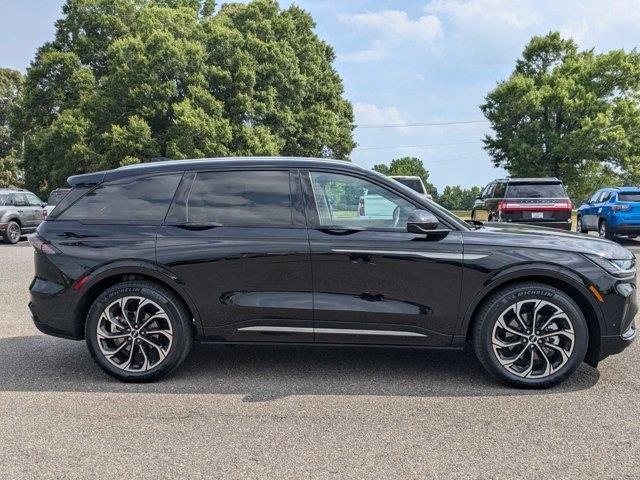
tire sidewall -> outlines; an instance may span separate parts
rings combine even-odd
[[[108,289],[97,298],[89,311],[85,327],[85,338],[89,351],[101,368],[111,375],[119,379],[129,381],[149,381],[166,375],[182,361],[184,355],[184,351],[190,344],[188,336],[190,333],[189,326],[179,306],[160,288],[156,288],[143,284],[128,283],[127,285],[117,285]],[[111,364],[104,356],[99,347],[96,335],[98,321],[101,314],[108,305],[116,300],[128,296],[140,296],[154,301],[164,309],[172,326],[173,334],[171,349],[165,359],[157,366],[144,372],[127,372]]]
[[[17,244],[20,240],[21,234],[21,228],[19,224],[13,220],[12,220],[7,223],[5,238],[7,243],[13,244]],[[9,234],[10,229],[13,225],[17,226],[18,229],[20,233],[15,241],[13,240]]]
[[[571,374],[583,361],[586,355],[589,341],[588,328],[584,316],[574,301],[557,289],[541,285],[541,286],[527,286],[504,292],[488,305],[484,313],[480,330],[479,344],[487,360],[487,366],[493,375],[512,385],[535,387],[546,387],[558,383]],[[557,371],[547,377],[531,379],[524,378],[511,373],[500,364],[493,351],[492,344],[493,329],[501,313],[508,307],[518,301],[529,300],[534,299],[547,301],[559,307],[567,314],[573,325],[575,335],[573,352],[567,363]]]

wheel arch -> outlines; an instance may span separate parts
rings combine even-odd
[[[186,292],[169,276],[149,267],[138,265],[119,265],[88,276],[89,280],[84,283],[78,293],[71,310],[75,326],[77,339],[84,339],[84,327],[87,315],[92,304],[101,293],[112,286],[125,281],[140,280],[153,282],[172,291],[188,310],[194,320],[194,336],[200,336],[202,332],[201,319],[197,307]]]
[[[465,339],[466,343],[470,341],[477,314],[491,295],[503,288],[520,283],[533,282],[544,284],[557,288],[569,296],[578,306],[585,317],[589,334],[589,343],[587,353],[584,361],[593,367],[597,366],[600,355],[601,333],[604,328],[602,314],[594,299],[588,294],[579,280],[558,272],[542,270],[523,272],[519,274],[507,275],[492,283],[480,293],[476,297],[467,309],[463,321]]]

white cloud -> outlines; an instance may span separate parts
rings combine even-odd
[[[353,105],[356,122],[357,125],[379,126],[386,125],[405,125],[408,123],[398,108],[394,106],[380,107],[374,104],[357,102]],[[396,131],[403,134],[409,134],[412,130],[409,127],[405,128],[398,128]]]
[[[541,4],[526,0],[433,0],[425,6],[424,10],[427,14],[444,16],[458,26],[467,26],[473,30],[494,31],[498,33],[507,30],[524,30],[541,23],[542,17],[540,13],[541,9],[535,7]]]
[[[382,60],[390,55],[392,48],[403,42],[422,45],[432,43],[442,36],[442,28],[439,18],[433,15],[424,15],[415,20],[411,19],[406,12],[397,10],[382,10],[384,11],[350,14],[343,14],[338,17],[341,22],[363,31],[368,31],[378,36],[368,48],[340,55],[340,59],[363,63]]]

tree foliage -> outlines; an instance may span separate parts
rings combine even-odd
[[[13,186],[20,184],[21,180],[21,174],[18,159],[20,147],[20,141],[13,136],[10,126],[10,119],[17,100],[21,93],[23,82],[23,78],[20,72],[10,69],[0,68],[0,187]]]
[[[617,50],[599,54],[592,50],[580,51],[574,40],[562,38],[556,31],[543,36],[536,36],[527,44],[511,76],[488,94],[481,109],[490,121],[495,134],[486,136],[484,143],[496,166],[504,167],[512,176],[558,176],[568,185],[570,193],[575,197],[583,196],[590,190],[605,183],[640,182],[640,52]]]
[[[425,169],[421,160],[416,157],[401,157],[391,161],[390,165],[382,164],[375,165],[373,169],[378,172],[388,176],[418,176],[423,180],[425,187],[429,193],[436,194],[436,189],[429,181],[429,172]]]
[[[23,97],[18,108],[14,128],[25,140],[25,177],[28,188],[43,190],[64,184],[68,175],[139,162],[150,157],[163,156],[179,159],[198,157],[256,155],[318,156],[347,159],[355,145],[352,138],[353,116],[351,104],[343,98],[343,83],[332,66],[335,56],[331,47],[315,35],[312,17],[296,6],[281,10],[276,0],[255,0],[247,4],[226,4],[216,12],[213,0],[67,0],[53,41],[41,47],[27,73]]]
[[[442,192],[438,197],[438,203],[444,207],[451,210],[470,210],[473,206],[474,202],[483,189],[478,186],[471,187],[470,189],[466,189],[459,186],[446,186]]]

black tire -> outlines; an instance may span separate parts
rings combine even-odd
[[[588,328],[584,316],[579,308],[571,298],[556,288],[542,283],[520,283],[505,288],[491,295],[485,302],[475,317],[473,332],[474,351],[482,366],[492,377],[509,386],[520,388],[548,388],[561,382],[572,374],[585,358],[588,346]],[[493,345],[493,334],[500,316],[511,307],[520,302],[535,304],[536,300],[543,300],[552,305],[546,308],[560,308],[572,324],[574,336],[571,352],[563,365],[562,355],[558,354],[554,358],[560,357],[556,366],[557,370],[543,371],[544,376],[528,378],[518,375],[501,363]],[[544,348],[554,356],[553,350],[547,346],[538,347],[534,344],[539,342],[536,336],[532,335],[525,341],[534,343],[513,346],[516,357],[518,351],[531,355],[530,364],[544,365],[542,353]],[[516,350],[522,345],[524,350]],[[532,348],[531,352],[526,351],[528,347]],[[556,341],[549,339],[548,344]],[[522,361],[527,362],[526,356]]]
[[[583,221],[581,216],[579,214],[576,219],[576,231],[580,233],[588,233],[588,229],[584,227]]]
[[[108,374],[122,381],[129,382],[149,382],[157,380],[169,374],[174,370],[185,360],[189,353],[193,342],[193,333],[190,313],[173,291],[155,283],[142,281],[129,281],[117,284],[104,291],[94,302],[88,313],[85,328],[86,343],[90,353],[98,365]],[[115,302],[126,297],[132,297],[150,300],[153,308],[158,305],[165,313],[167,328],[171,328],[171,336],[152,337],[147,334],[147,338],[157,343],[159,338],[169,338],[169,347],[163,358],[158,355],[157,364],[145,371],[127,371],[113,364],[102,351],[103,344],[98,343],[98,324],[105,309]],[[139,342],[144,339],[145,332],[140,328],[141,334],[137,337],[137,329],[135,339],[130,336],[125,340],[129,342]],[[141,358],[143,352],[139,350],[129,357]],[[155,350],[143,341],[142,345],[149,348],[147,352]],[[152,314],[147,313],[145,318],[149,318]],[[138,349],[143,348],[139,345],[134,346]],[[120,318],[121,324],[126,325]],[[147,353],[143,356],[147,360]],[[134,312],[129,309],[129,314]],[[127,351],[126,345],[123,352]]]
[[[9,244],[14,244],[18,243],[22,234],[21,228],[19,223],[11,219],[7,224],[6,231],[2,241]]]
[[[599,226],[598,233],[601,238],[604,238],[609,240],[613,240],[614,238],[614,234],[612,234],[609,228],[608,224],[605,219],[601,219],[599,223]]]

